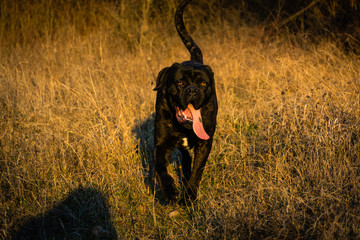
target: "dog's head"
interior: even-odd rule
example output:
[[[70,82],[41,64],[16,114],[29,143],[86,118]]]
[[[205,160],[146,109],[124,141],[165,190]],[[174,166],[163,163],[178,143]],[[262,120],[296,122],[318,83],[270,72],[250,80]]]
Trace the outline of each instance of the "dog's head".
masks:
[[[214,91],[214,82],[213,73],[210,67],[193,61],[188,61],[180,64],[175,62],[171,67],[164,68],[158,75],[156,86],[153,90],[160,91],[162,95],[164,95],[172,111],[176,116],[177,121],[184,126],[188,128],[193,128],[196,135],[200,138],[205,139],[209,138],[202,125],[201,109],[208,101],[211,97]]]

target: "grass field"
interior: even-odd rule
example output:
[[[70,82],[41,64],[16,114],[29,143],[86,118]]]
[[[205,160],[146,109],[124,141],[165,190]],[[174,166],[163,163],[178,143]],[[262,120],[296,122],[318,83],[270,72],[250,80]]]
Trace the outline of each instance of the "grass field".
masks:
[[[172,20],[177,1],[168,1],[154,8],[152,1],[66,1],[54,8],[58,2],[41,0],[28,3],[7,0],[0,3],[0,215],[0,239],[149,239],[360,239],[360,60],[358,56],[343,51],[334,40],[318,36],[315,42],[300,34],[282,34],[269,36],[262,25],[254,24],[238,19],[239,11],[227,9],[226,18],[217,16],[224,13],[209,3],[201,5],[211,12],[189,6],[184,21],[203,52],[204,62],[212,67],[215,76],[219,106],[218,123],[213,146],[200,187],[198,200],[194,206],[183,207],[164,205],[152,177],[153,115],[155,99],[154,82],[159,71],[175,62],[189,60],[189,55],[176,33]]]

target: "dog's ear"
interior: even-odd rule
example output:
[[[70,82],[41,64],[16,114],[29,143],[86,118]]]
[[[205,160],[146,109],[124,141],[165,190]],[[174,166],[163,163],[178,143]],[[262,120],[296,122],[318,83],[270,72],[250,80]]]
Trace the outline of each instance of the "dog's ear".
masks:
[[[163,89],[164,85],[165,86],[168,73],[170,68],[169,67],[165,67],[167,68],[162,69],[159,73],[157,77],[156,84],[155,88],[152,90],[157,91],[158,91],[162,89]]]
[[[210,66],[206,65],[204,65],[205,68],[213,79],[214,75],[214,74]]]
[[[155,87],[153,90],[156,91],[160,91],[158,90],[164,89],[167,79],[171,76],[169,76],[172,71],[181,64],[177,63],[174,63],[171,67],[167,67],[161,70],[158,75],[156,82],[156,86]]]

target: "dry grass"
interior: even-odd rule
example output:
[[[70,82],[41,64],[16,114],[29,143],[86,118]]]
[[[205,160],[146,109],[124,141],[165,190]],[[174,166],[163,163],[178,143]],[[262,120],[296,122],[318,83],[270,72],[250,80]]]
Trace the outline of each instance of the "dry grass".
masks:
[[[151,153],[155,94],[152,90],[157,73],[164,67],[176,61],[188,60],[189,56],[176,34],[171,19],[175,4],[173,0],[162,6],[157,17],[149,7],[152,1],[133,1],[117,5],[111,2],[80,1],[76,7],[68,0],[60,10],[54,11],[51,1],[36,1],[37,5],[23,5],[4,1],[1,5],[1,20],[0,75],[0,231],[0,238],[9,239],[13,232],[25,239],[51,239],[53,233],[60,239],[113,239],[115,234],[121,239],[258,239],[262,238],[315,239],[355,239],[360,237],[360,72],[360,61],[358,57],[342,53],[333,42],[321,38],[316,45],[305,40],[300,44],[292,44],[291,36],[282,37],[268,42],[261,26],[247,26],[233,20],[226,21],[215,18],[215,9],[207,23],[195,24],[191,18],[204,19],[205,13],[190,7],[186,17],[192,33],[202,49],[205,63],[211,65],[215,73],[220,108],[214,146],[201,183],[199,199],[195,206],[182,209],[172,206],[163,206],[151,186]],[[136,8],[142,9],[139,16],[129,11]],[[176,208],[180,213],[173,217],[168,216]]]

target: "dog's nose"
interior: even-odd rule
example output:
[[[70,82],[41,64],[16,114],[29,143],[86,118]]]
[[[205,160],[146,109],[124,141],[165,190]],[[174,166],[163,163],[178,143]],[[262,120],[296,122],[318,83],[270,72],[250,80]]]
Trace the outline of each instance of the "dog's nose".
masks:
[[[187,87],[185,91],[186,91],[186,93],[192,96],[194,96],[198,94],[199,90],[197,87],[193,86],[188,86],[190,87]]]

